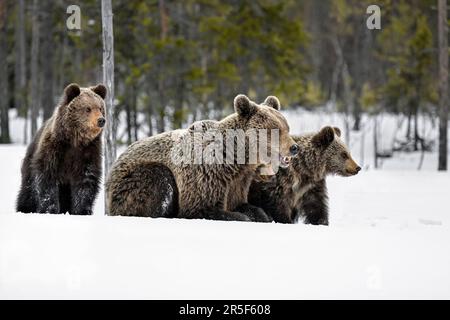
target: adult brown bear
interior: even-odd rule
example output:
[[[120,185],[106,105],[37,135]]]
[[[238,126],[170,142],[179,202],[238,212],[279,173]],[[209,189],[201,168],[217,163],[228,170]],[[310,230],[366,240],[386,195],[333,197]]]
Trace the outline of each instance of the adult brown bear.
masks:
[[[106,185],[107,208],[110,215],[121,215],[159,217],[201,218],[222,220],[261,221],[271,221],[259,207],[248,204],[247,198],[250,185],[261,165],[268,165],[261,162],[251,163],[247,161],[241,163],[234,158],[232,162],[208,164],[175,163],[172,151],[183,144],[183,139],[191,134],[189,129],[163,133],[134,143],[123,153],[113,166]],[[241,130],[246,136],[254,129],[273,129],[279,132],[279,147],[276,151],[286,162],[298,152],[298,146],[290,136],[288,124],[279,111],[280,104],[277,98],[269,96],[264,103],[259,105],[251,101],[244,95],[238,95],[234,101],[235,113],[218,122],[206,122],[214,125],[216,131],[226,136],[229,130]]]

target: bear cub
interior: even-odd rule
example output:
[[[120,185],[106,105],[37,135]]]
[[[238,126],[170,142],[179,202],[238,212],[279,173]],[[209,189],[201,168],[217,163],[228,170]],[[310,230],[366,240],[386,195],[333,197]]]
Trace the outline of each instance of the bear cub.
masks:
[[[104,100],[107,90],[105,86],[101,84],[94,87],[82,88],[76,84],[70,84],[65,88],[64,93],[60,102],[51,118],[47,120],[36,134],[28,147],[22,166],[22,182],[17,201],[16,208],[18,212],[29,213],[49,213],[56,214],[68,212],[75,215],[92,215],[92,205],[98,193],[102,170],[101,161],[101,134],[105,125],[105,107]]]
[[[249,203],[262,208],[275,222],[286,223],[296,223],[300,217],[306,224],[323,225],[328,225],[328,197],[325,176],[334,174],[346,177],[356,175],[361,169],[352,158],[348,149],[340,138],[341,133],[339,129],[326,126],[317,133],[298,136],[292,136],[300,148],[298,156],[293,158],[291,166],[287,168],[281,168],[275,176],[268,180],[257,179],[252,182],[249,194]]]

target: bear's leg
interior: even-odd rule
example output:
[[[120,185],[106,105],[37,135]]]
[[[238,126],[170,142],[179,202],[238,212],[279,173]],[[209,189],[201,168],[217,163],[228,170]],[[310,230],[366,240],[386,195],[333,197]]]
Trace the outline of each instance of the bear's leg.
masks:
[[[127,177],[111,188],[111,196],[109,212],[110,215],[119,215],[149,217],[155,218],[160,217],[172,218],[178,214],[178,190],[175,178],[171,170],[163,164],[151,163],[145,165],[141,164],[131,172]]]
[[[58,214],[60,213],[59,198],[59,188],[58,184],[54,180],[47,176],[43,175],[39,175],[35,180],[36,190],[37,213],[45,213]]]
[[[274,220],[268,216],[264,211],[264,210],[258,207],[246,203],[239,206],[234,210],[241,213],[243,213],[248,216],[251,220],[251,221],[260,222],[271,222]]]
[[[34,190],[33,180],[29,177],[23,177],[21,186],[17,200],[16,207],[16,212],[29,213],[33,213],[37,212],[37,208],[34,195],[33,196]]]
[[[85,177],[80,177],[79,181],[71,185],[70,188],[60,191],[68,193],[60,195],[63,198],[70,197],[71,204],[69,213],[75,215],[92,215],[92,207],[99,190],[98,179],[95,175],[90,174],[86,173]]]
[[[293,219],[292,209],[290,208],[289,204],[285,199],[279,198],[275,195],[272,195],[271,198],[266,199],[265,203],[262,203],[262,207],[264,211],[272,221],[279,223],[291,224],[296,222]]]
[[[305,193],[301,202],[300,209],[300,214],[304,216],[304,221],[306,224],[321,225],[328,225],[328,199],[326,183],[325,179],[318,182],[315,186]]]

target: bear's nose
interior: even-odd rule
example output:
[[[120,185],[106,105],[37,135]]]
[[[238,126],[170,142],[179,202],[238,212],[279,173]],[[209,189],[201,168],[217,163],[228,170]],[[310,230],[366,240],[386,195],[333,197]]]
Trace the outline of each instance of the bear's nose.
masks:
[[[98,127],[102,128],[102,126],[103,128],[106,122],[105,118],[101,117],[103,118],[99,118],[98,121]]]
[[[293,144],[290,148],[290,152],[292,156],[294,156],[298,154],[299,150],[299,146],[297,144]]]
[[[359,172],[361,169],[362,168],[358,166],[356,169],[356,172]]]

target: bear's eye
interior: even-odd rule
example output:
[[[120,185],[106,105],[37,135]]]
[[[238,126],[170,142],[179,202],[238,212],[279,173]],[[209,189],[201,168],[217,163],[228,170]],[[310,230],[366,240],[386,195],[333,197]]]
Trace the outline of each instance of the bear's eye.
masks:
[[[89,113],[91,112],[91,108],[89,107],[85,110]]]
[[[349,158],[347,153],[345,152],[343,152],[342,151],[341,156],[344,160],[347,160]]]

